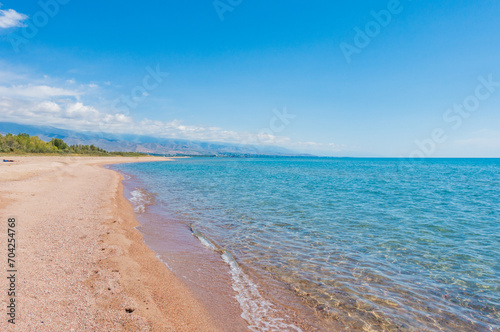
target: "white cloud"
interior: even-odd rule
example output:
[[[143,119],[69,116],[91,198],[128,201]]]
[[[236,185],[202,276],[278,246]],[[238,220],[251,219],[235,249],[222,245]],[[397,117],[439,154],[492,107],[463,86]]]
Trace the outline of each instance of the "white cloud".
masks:
[[[24,25],[23,21],[28,19],[28,16],[24,14],[16,12],[16,11],[12,9],[9,9],[5,10],[0,10],[0,28],[6,29],[10,28],[19,27],[23,27],[26,25]],[[1,8],[1,3],[0,6]]]
[[[61,111],[61,107],[56,103],[49,101],[44,101],[35,106],[34,109],[40,112],[51,113],[56,113]]]
[[[80,102],[76,102],[68,99],[52,101],[45,101],[23,100],[7,97],[0,97],[0,121],[11,122],[34,125],[49,125],[67,129],[91,131],[100,131],[99,128],[104,124],[110,128],[114,128],[118,125],[124,129],[131,129],[132,119],[126,115],[117,113],[113,114],[105,113],[99,111],[93,107],[85,105]]]
[[[45,85],[19,85],[10,87],[4,86],[0,86],[0,95],[5,96],[12,97],[16,97],[33,98],[40,99],[61,96],[77,97],[81,94],[79,92],[56,87],[53,87]]]
[[[290,142],[289,147],[300,151],[307,152],[312,152],[312,151],[325,153],[326,154],[330,154],[346,150],[347,147],[344,145],[333,143],[323,143],[307,141],[305,142],[300,141],[298,142]]]
[[[174,120],[167,122],[145,119],[134,125],[133,132],[137,134],[150,135],[173,138],[181,138],[195,140],[216,141],[249,144],[265,144],[265,142],[259,138],[259,135],[246,132],[229,131],[216,127],[185,125],[179,120]],[[276,142],[266,142],[268,143],[272,143],[276,144]]]
[[[0,83],[10,83],[17,82],[22,80],[26,80],[26,76],[22,75],[23,74],[14,73],[6,71],[0,71]],[[0,66],[5,66],[4,63],[3,64],[0,60]]]
[[[491,149],[500,149],[500,132],[498,131],[488,129],[484,129],[471,133],[469,138],[458,140],[454,143],[462,148],[474,149],[478,150]]]
[[[72,119],[79,118],[84,118],[90,120],[96,120],[100,119],[100,112],[98,111],[94,108],[89,106],[85,106],[83,103],[79,102],[71,104],[69,104],[66,108],[66,115],[67,117]]]

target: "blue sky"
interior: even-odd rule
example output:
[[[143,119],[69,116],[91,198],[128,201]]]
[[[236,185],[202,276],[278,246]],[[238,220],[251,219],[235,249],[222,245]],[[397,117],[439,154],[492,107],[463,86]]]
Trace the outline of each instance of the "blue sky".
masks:
[[[326,155],[349,156],[500,157],[500,80],[500,3],[496,1],[395,1],[250,1],[246,0],[194,1],[84,1],[68,0],[16,1],[0,0],[0,121],[51,125],[68,129],[132,133],[202,140],[283,146],[294,150]]]

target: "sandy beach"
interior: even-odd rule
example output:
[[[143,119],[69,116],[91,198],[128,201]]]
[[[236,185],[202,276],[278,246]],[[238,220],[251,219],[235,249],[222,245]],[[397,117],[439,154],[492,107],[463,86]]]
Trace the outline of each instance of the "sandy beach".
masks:
[[[0,195],[2,259],[2,319],[0,325],[1,331],[214,331],[221,330],[192,292],[167,268],[143,242],[141,234],[135,228],[138,224],[131,205],[124,197],[120,174],[101,167],[105,164],[167,160],[166,158],[80,157],[8,157],[16,162],[0,164]],[[9,285],[5,277],[7,273],[7,219],[11,217],[16,217],[16,309],[15,326],[7,322],[6,309],[8,298],[5,293]]]

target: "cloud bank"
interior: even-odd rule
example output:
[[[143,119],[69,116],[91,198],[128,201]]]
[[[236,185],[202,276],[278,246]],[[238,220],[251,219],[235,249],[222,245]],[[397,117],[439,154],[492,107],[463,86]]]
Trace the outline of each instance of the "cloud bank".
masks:
[[[226,130],[217,127],[186,125],[180,120],[176,119],[167,122],[148,119],[134,120],[130,115],[114,110],[103,111],[82,101],[87,91],[51,85],[43,80],[29,79],[25,77],[6,72],[0,72],[0,121],[11,122],[34,125],[45,125],[74,130],[113,133],[130,133],[163,137],[251,144],[274,144],[281,145],[290,141],[288,137],[269,135],[263,135]],[[82,84],[78,86],[94,89],[99,87],[94,84]],[[15,76],[17,80],[16,85],[8,84]],[[26,84],[18,83],[27,80],[36,83]],[[75,81],[71,81],[69,85],[74,85]]]
[[[0,122],[13,122],[22,124],[52,126],[63,129],[107,133],[134,134],[158,137],[254,145],[278,146],[305,151],[313,150],[335,152],[341,148],[333,143],[325,144],[310,142],[293,142],[289,137],[278,135],[265,131],[256,133],[227,130],[218,127],[189,125],[178,119],[173,119],[169,121],[160,121],[146,118],[138,119],[133,117],[128,113],[113,108],[90,105],[85,102],[87,94],[95,94],[100,87],[96,84],[79,84],[72,79],[58,82],[46,76],[42,79],[31,78],[27,75],[20,75],[13,73],[0,71]]]

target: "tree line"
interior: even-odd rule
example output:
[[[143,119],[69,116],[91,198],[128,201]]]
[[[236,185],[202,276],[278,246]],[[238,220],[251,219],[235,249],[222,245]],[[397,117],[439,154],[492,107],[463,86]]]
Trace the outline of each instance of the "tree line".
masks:
[[[111,156],[115,155],[124,156],[142,156],[145,154],[132,152],[109,152],[93,145],[69,145],[61,139],[55,138],[48,142],[42,140],[36,136],[31,136],[25,133],[14,135],[10,133],[4,136],[0,135],[0,153],[12,153],[16,154],[33,153],[46,153],[69,154],[94,155],[99,156]]]

